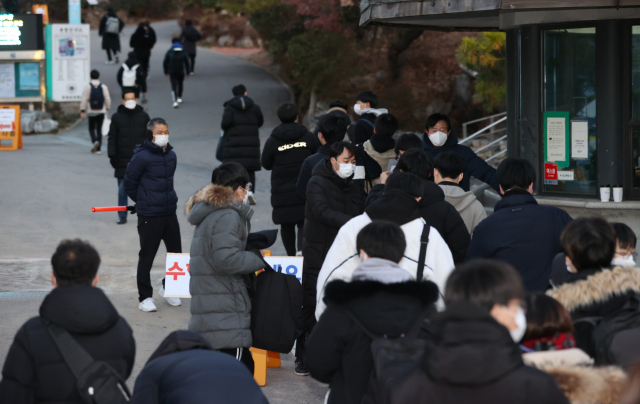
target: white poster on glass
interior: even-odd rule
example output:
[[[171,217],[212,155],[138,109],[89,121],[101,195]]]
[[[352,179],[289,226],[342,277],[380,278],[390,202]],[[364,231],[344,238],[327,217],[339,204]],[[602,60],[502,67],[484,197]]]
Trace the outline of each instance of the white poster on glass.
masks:
[[[588,121],[571,121],[571,157],[574,159],[588,159]]]
[[[549,117],[547,120],[547,161],[552,162],[562,162],[566,160],[566,123],[565,118],[553,117]]]
[[[15,98],[15,63],[0,63],[0,98]]]

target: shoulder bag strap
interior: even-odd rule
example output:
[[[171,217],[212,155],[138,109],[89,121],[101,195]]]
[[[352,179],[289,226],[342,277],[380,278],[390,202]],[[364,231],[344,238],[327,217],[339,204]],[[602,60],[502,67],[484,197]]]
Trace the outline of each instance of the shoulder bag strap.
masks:
[[[421,243],[420,247],[420,251],[419,255],[417,273],[417,281],[420,282],[423,280],[424,269],[426,257],[427,248],[429,240],[430,226],[428,223],[425,223],[421,237],[420,243]]]
[[[370,338],[371,338],[372,340],[377,339],[381,337],[372,333],[360,320],[355,314],[352,310],[349,309],[344,307],[340,307],[339,310],[341,311],[351,319],[356,325],[359,328]]]
[[[418,335],[425,322],[430,322],[427,318],[431,314],[437,311],[434,305],[429,305],[423,309],[420,313],[411,328],[406,335],[407,337],[412,338],[417,338]]]
[[[52,323],[47,326],[50,335],[58,348],[63,358],[69,367],[75,378],[79,379],[87,368],[92,365],[95,361],[79,343],[64,329]]]

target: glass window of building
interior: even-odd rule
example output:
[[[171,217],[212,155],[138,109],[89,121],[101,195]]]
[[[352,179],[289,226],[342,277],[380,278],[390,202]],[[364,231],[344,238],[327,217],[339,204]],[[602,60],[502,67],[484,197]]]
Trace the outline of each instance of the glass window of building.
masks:
[[[557,166],[557,179],[551,171],[550,178],[541,178],[544,182],[543,191],[576,194],[597,194],[596,117],[596,27],[586,28],[549,30],[544,31],[544,95],[543,100],[545,116],[543,127],[544,163],[548,163],[550,168]]]
[[[631,71],[632,78],[631,105],[631,118],[634,123],[631,128],[632,146],[632,156],[633,188],[640,188],[640,26],[633,26],[632,30]]]

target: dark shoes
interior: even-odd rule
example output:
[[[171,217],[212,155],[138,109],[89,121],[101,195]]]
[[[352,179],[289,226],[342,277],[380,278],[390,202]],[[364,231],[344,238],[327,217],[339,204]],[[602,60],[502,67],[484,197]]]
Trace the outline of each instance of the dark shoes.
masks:
[[[306,376],[310,375],[308,370],[301,359],[297,359],[295,363],[295,367],[294,371],[296,375],[301,376]]]
[[[117,223],[118,225],[122,225],[127,223],[127,218],[125,217],[121,218],[120,217]]]

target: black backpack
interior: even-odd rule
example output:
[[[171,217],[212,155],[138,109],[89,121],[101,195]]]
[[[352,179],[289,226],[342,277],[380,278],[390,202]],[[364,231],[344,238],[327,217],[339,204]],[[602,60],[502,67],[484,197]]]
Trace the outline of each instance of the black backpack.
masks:
[[[184,75],[184,60],[183,62],[184,55],[182,50],[178,51],[174,49],[170,61],[170,74],[175,75]]]
[[[629,355],[636,355],[640,350],[640,341],[635,338],[630,339],[616,339],[615,337],[632,330],[635,332],[640,326],[640,312],[633,309],[624,309],[613,315],[595,321],[591,318],[591,323],[595,325],[592,333],[593,345],[595,348],[595,362],[597,366],[614,365],[621,366],[634,363],[636,358],[629,359]],[[631,344],[626,347],[625,344]]]
[[[54,342],[77,381],[77,389],[83,403],[88,404],[122,404],[130,402],[131,395],[122,377],[110,366],[106,362],[94,360],[80,344],[64,329],[50,322],[47,328]]]
[[[302,307],[303,301],[302,287],[298,279],[293,275],[288,275],[280,272],[276,272],[267,266],[264,272],[258,275],[255,284],[255,295],[252,301],[251,317],[252,347],[275,352],[286,353],[290,352],[301,328],[303,323]]]
[[[93,84],[90,84],[91,88],[89,101],[91,110],[102,110],[103,108],[105,99],[102,84],[100,84],[96,87],[93,86]]]

